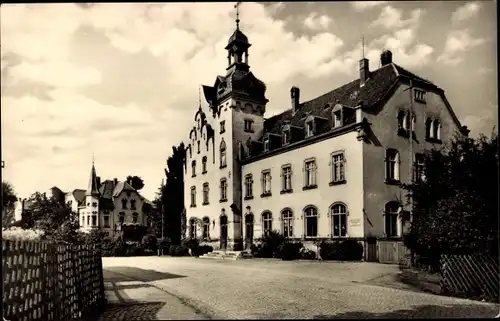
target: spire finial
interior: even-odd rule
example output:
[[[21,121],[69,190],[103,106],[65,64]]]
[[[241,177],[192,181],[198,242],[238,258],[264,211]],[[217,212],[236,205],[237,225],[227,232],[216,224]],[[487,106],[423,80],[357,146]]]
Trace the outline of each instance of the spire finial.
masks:
[[[362,42],[362,59],[366,58],[365,57],[364,50],[365,45],[364,42],[364,34],[362,34],[362,40],[361,38]]]
[[[198,96],[199,103],[199,107],[201,110],[201,84],[199,87],[199,98]]]
[[[237,2],[234,6],[234,7],[236,10],[236,29],[239,30],[239,21],[240,23],[239,16],[239,7],[241,3],[242,2]]]
[[[95,157],[95,153],[93,151],[92,156],[92,165],[94,166]]]

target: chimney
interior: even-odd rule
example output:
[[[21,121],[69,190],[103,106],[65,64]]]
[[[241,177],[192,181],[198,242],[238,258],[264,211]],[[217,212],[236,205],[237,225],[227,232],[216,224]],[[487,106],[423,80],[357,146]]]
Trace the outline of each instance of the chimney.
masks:
[[[98,190],[99,189],[101,185],[101,179],[98,175],[96,178],[97,186]]]
[[[299,108],[300,96],[300,89],[294,86],[294,87],[291,88],[290,92],[291,92],[292,110],[293,116],[297,112]]]
[[[381,54],[380,58],[381,60],[381,66],[385,66],[385,65],[393,63],[392,62],[392,52],[389,50],[384,50]]]
[[[114,185],[116,186],[118,181],[117,178],[114,178]]]
[[[365,58],[363,58],[359,61],[360,75],[360,87],[364,86],[365,82],[369,79],[369,72],[370,74],[369,67],[369,60]]]

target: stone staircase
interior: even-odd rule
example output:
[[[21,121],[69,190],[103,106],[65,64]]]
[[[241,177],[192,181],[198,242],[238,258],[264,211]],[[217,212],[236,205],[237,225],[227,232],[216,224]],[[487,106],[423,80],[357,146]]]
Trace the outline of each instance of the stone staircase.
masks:
[[[252,258],[252,256],[249,251],[229,251],[217,250],[219,251],[214,251],[204,254],[204,255],[199,257],[199,258],[210,259],[216,259],[233,260],[248,259]]]

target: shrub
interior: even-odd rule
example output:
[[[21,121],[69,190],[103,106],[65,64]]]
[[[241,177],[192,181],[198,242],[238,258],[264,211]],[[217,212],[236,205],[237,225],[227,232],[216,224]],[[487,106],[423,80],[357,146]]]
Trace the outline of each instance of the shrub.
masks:
[[[303,249],[303,244],[300,242],[286,242],[282,243],[279,249],[279,257],[283,260],[294,260],[300,258],[300,254],[302,247]]]
[[[45,233],[41,230],[31,229],[23,229],[19,227],[12,227],[2,231],[2,239],[7,240],[14,240],[31,241],[35,241],[40,240],[40,239],[44,234]]]
[[[205,254],[213,251],[213,247],[208,245],[201,245],[203,246],[199,246],[196,250],[195,255],[200,256],[204,255]]]
[[[188,253],[188,248],[182,245],[171,245],[169,249],[169,255],[174,256],[186,256]]]
[[[331,260],[354,261],[361,260],[363,256],[363,247],[360,243],[355,240],[345,240],[341,242],[322,242],[320,245],[320,255],[323,260]]]
[[[261,240],[261,245],[253,248],[254,250],[259,252],[251,253],[256,257],[268,258],[279,257],[280,248],[286,239],[283,235],[276,231],[270,231],[263,236]]]
[[[320,243],[320,255],[323,260],[339,260],[339,243],[337,242],[326,242],[324,241]]]
[[[158,242],[156,236],[155,236],[151,234],[147,234],[149,235],[145,235],[142,240],[142,245],[144,249],[155,252],[157,248],[157,244]]]
[[[191,249],[194,254],[196,250],[199,246],[199,240],[195,238],[190,238],[188,239],[184,239],[181,243],[182,246],[186,248]]]
[[[316,252],[310,249],[302,248],[300,251],[300,258],[306,260],[315,260],[316,258]]]
[[[250,251],[253,257],[262,257],[260,256],[261,248],[262,248],[261,244],[252,244],[250,247]]]

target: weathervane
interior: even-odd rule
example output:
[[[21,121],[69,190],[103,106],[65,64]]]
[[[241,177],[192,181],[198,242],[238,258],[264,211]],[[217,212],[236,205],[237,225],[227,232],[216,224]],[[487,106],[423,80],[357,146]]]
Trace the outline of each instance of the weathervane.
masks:
[[[242,2],[237,2],[234,6],[234,7],[236,10],[236,25],[238,31],[239,29],[239,21],[240,23],[239,16],[239,7],[241,3]]]
[[[95,153],[93,151],[92,156],[92,163],[94,167],[95,156]]]

